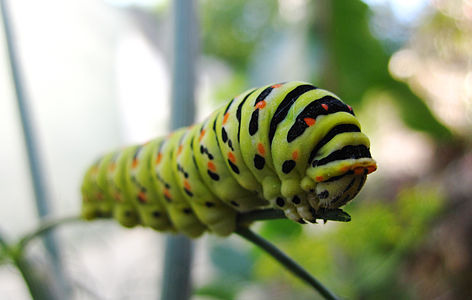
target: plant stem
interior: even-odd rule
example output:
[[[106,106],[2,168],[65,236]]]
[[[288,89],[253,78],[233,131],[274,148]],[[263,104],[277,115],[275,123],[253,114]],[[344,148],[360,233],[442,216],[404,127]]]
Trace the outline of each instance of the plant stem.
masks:
[[[43,220],[40,224],[35,230],[30,233],[25,235],[18,243],[19,249],[23,250],[30,241],[36,237],[48,232],[53,229],[57,226],[68,223],[80,221],[82,217],[78,216],[67,216],[69,217],[64,217],[56,219],[52,219],[44,221]]]
[[[261,248],[275,259],[285,267],[296,276],[311,286],[316,290],[326,299],[335,300],[339,299],[301,266],[272,244],[260,236],[256,234],[246,227],[238,227],[235,232],[242,237],[252,243],[253,243]]]

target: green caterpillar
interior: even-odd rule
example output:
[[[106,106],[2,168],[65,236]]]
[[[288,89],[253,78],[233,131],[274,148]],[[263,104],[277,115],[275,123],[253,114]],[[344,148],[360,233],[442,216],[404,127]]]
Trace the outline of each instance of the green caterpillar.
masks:
[[[187,128],[180,129],[163,138],[157,138],[143,145],[131,146],[103,156],[87,170],[82,187],[83,202],[82,216],[88,220],[104,216],[114,216],[122,226],[131,227],[139,224],[161,231],[181,232],[191,237],[197,237],[207,230],[221,236],[229,235],[235,230],[237,214],[269,206],[282,210],[289,219],[302,223],[315,221],[315,212],[320,209],[334,209],[344,205],[355,197],[364,184],[368,174],[376,170],[376,163],[371,157],[368,138],[360,131],[360,125],[351,107],[345,104],[332,93],[303,82],[285,82],[246,91],[212,113],[205,121]]]

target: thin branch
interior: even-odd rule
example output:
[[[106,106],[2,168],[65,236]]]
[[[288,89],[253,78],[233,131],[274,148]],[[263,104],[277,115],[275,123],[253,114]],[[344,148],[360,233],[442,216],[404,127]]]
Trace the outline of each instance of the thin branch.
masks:
[[[80,216],[67,216],[69,217],[64,217],[56,219],[46,220],[48,221],[42,221],[38,227],[33,231],[30,233],[25,235],[18,243],[19,248],[22,249],[33,239],[51,230],[60,225],[74,222],[81,221],[82,220]]]
[[[322,295],[326,299],[335,300],[340,299],[324,286],[315,278],[310,274],[301,266],[272,244],[260,236],[256,234],[246,227],[238,227],[235,232],[241,237],[258,246],[270,255],[275,259],[296,276],[312,287]]]

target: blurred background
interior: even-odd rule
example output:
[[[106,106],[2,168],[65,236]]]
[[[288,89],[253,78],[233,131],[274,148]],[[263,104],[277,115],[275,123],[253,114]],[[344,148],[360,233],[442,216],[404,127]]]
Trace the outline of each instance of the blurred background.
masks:
[[[196,89],[197,122],[201,120],[218,105],[250,87],[289,80],[305,80],[332,91],[353,107],[371,141],[371,152],[380,167],[370,177],[361,193],[345,210],[353,217],[350,223],[301,225],[285,220],[265,222],[255,226],[256,230],[289,254],[338,295],[347,299],[472,299],[472,0],[326,0],[320,1],[298,0],[202,0],[196,2],[199,25],[199,55],[197,60]],[[172,49],[171,24],[171,0],[45,0],[41,1],[9,0],[9,12],[32,119],[53,216],[77,215],[80,210],[80,180],[87,166],[102,153],[127,144],[140,143],[167,132],[169,123]],[[71,299],[157,299],[160,292],[164,235],[143,228],[125,229],[110,221],[63,226],[56,235]],[[223,239],[207,235],[197,241],[193,266],[194,299],[311,299],[313,292],[259,250],[235,237]],[[0,228],[2,235],[12,241],[37,227],[38,221],[4,34],[0,31]],[[18,272],[0,251],[0,299],[30,299],[29,294]],[[39,266],[48,266],[42,243],[36,241],[28,249],[28,256]]]

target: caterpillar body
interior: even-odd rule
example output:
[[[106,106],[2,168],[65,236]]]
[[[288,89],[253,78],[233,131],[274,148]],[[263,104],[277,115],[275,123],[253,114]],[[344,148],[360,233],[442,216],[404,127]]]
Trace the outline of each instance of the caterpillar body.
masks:
[[[135,145],[104,155],[89,168],[85,175],[82,186],[83,205],[82,214],[85,219],[92,219],[103,216],[114,216],[122,226],[131,227],[139,224],[161,231],[181,232],[191,237],[198,237],[206,230],[222,236],[230,235],[235,229],[237,214],[269,206],[282,210],[289,219],[302,223],[315,221],[315,212],[320,209],[334,209],[344,205],[355,197],[364,184],[368,174],[376,170],[376,163],[371,157],[368,138],[360,131],[360,125],[351,107],[340,100],[335,94],[306,83],[297,81],[270,85],[246,91],[219,108],[200,124],[178,130],[165,137],[155,139],[143,145]]]

